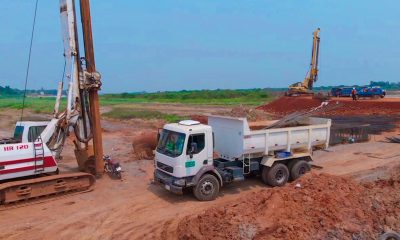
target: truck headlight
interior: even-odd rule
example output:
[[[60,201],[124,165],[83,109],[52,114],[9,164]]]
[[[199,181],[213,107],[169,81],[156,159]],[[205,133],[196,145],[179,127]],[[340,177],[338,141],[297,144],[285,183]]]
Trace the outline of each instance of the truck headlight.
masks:
[[[173,181],[173,184],[179,186],[183,187],[184,185],[185,187],[186,183],[185,179],[177,179]]]

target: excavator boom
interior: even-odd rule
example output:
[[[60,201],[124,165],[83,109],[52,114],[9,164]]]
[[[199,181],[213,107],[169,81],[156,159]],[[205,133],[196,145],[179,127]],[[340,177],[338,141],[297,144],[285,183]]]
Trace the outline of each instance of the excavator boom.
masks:
[[[313,37],[312,52],[311,59],[310,68],[309,72],[303,82],[303,85],[308,87],[309,90],[312,90],[313,86],[313,83],[317,81],[318,75],[318,66],[319,48],[320,40],[319,33],[320,29],[319,28],[313,33]]]
[[[320,38],[319,36],[320,28],[317,28],[313,33],[313,38],[311,56],[310,68],[307,73],[305,78],[304,78],[303,82],[298,82],[293,84],[289,86],[289,89],[287,93],[286,91],[286,95],[292,96],[306,94],[313,94],[312,90],[314,82],[316,82],[318,78],[318,62],[319,54]]]

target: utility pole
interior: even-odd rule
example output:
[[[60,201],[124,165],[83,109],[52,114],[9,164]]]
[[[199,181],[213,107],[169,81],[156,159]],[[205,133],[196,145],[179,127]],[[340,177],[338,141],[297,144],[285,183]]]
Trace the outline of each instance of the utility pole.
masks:
[[[93,144],[94,153],[95,161],[95,172],[97,177],[101,177],[103,170],[103,152],[101,127],[100,118],[100,108],[98,92],[100,86],[89,88],[89,94],[90,112],[92,124]],[[80,0],[81,17],[83,34],[85,54],[87,72],[91,74],[97,74],[95,63],[93,42],[91,21],[90,8],[90,4],[89,0]]]

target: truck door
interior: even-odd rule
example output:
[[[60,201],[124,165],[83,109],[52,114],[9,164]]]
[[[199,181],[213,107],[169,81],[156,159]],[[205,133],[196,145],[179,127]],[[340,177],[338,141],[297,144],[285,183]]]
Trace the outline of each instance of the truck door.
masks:
[[[185,161],[186,176],[192,176],[196,174],[200,169],[202,166],[207,165],[208,161],[207,154],[207,147],[205,143],[205,135],[206,134],[203,133],[199,134],[193,134],[189,135],[188,143],[186,149],[186,163]]]

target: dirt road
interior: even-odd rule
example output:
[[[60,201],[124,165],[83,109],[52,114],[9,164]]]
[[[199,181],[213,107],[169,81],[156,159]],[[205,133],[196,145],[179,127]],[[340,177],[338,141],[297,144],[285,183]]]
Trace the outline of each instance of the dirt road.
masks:
[[[148,160],[138,160],[134,158],[130,142],[133,136],[142,131],[154,130],[156,126],[163,124],[158,121],[145,121],[136,120],[123,122],[111,121],[103,121],[105,152],[115,157],[122,162],[124,171],[122,181],[112,180],[105,175],[102,179],[98,180],[94,191],[26,207],[11,209],[1,212],[0,224],[1,228],[0,239],[175,239],[178,222],[186,216],[198,213],[211,206],[239,199],[251,192],[266,188],[258,178],[229,185],[223,188],[217,200],[212,202],[199,202],[190,194],[179,196],[173,195],[157,185],[152,184],[153,162]],[[400,158],[397,154],[399,145],[379,142],[373,140],[369,143],[341,145],[330,148],[328,152],[315,152],[314,157],[315,163],[324,167],[322,171],[337,175],[353,175],[362,180],[383,176],[388,169],[400,162]],[[76,165],[72,152],[72,144],[68,143],[60,167],[63,172],[76,171]],[[2,123],[0,134],[10,133]]]

